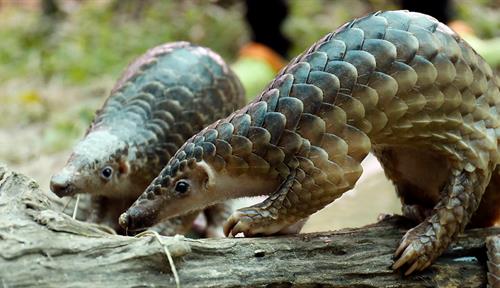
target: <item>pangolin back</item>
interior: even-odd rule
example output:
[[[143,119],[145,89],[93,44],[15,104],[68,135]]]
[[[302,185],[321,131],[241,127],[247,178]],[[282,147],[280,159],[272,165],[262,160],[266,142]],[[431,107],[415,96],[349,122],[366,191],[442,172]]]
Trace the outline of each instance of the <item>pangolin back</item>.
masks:
[[[134,163],[139,166],[143,174],[148,169],[152,179],[186,140],[207,125],[215,120],[226,116],[244,104],[244,93],[238,79],[220,57],[210,50],[183,41],[156,47],[150,50],[131,64],[117,82],[109,98],[98,112],[87,134],[88,134],[104,125],[127,143],[128,149],[136,150],[137,154]]]

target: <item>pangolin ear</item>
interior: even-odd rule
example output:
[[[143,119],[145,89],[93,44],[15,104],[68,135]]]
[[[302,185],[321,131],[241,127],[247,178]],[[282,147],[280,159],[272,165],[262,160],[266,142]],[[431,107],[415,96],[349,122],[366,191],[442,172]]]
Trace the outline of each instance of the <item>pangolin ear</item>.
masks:
[[[193,171],[196,171],[196,176],[200,182],[200,183],[204,189],[208,189],[214,186],[215,183],[214,174],[211,167],[205,163],[197,163],[196,169]]]
[[[118,161],[118,171],[120,175],[125,175],[129,173],[130,168],[129,164],[125,159],[124,161],[123,159]]]

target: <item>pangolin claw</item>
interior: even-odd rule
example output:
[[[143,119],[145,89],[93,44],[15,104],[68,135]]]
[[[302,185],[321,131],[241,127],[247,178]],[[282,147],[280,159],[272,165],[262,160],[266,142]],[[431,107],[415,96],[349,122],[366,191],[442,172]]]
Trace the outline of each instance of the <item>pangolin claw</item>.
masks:
[[[302,222],[296,227],[290,225],[290,224],[283,221],[277,221],[276,216],[268,211],[262,211],[257,208],[244,208],[234,212],[229,218],[224,225],[224,232],[226,236],[230,235],[234,236],[239,233],[243,233],[245,237],[251,237],[278,234],[289,234],[298,233],[303,224]],[[290,230],[286,230],[289,226]]]
[[[250,224],[252,219],[244,213],[241,211],[235,211],[224,224],[223,228],[225,236],[228,237],[235,236],[240,233],[242,233],[246,236],[250,236]]]
[[[119,218],[119,225],[124,228],[127,228],[129,224],[129,222],[128,218],[129,218],[127,213],[122,213]]]
[[[421,227],[418,226],[408,231],[402,239],[401,242],[394,255],[397,259],[392,266],[394,270],[398,269],[405,265],[410,267],[405,271],[404,275],[407,276],[411,274],[416,271],[421,271],[428,267],[432,262],[433,258],[427,254],[430,254],[434,253],[432,247],[432,242],[430,241],[424,244],[420,239],[421,235],[419,231]],[[431,247],[425,247],[426,245]]]

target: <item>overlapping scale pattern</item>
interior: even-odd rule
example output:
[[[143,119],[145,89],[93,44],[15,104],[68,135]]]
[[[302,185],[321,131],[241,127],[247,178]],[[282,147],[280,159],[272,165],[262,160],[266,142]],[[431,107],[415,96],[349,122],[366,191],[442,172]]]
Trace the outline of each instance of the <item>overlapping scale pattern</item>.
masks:
[[[500,103],[499,80],[481,57],[466,43],[445,25],[426,15],[404,11],[389,11],[375,13],[348,23],[324,37],[302,54],[292,60],[254,101],[243,108],[205,128],[185,144],[141,197],[171,182],[171,178],[181,173],[192,159],[186,151],[199,149],[195,156],[197,161],[205,160],[219,175],[249,175],[256,179],[274,179],[281,184],[264,202],[240,211],[231,217],[224,229],[254,235],[259,233],[273,234],[283,227],[317,211],[354,186],[362,171],[360,162],[372,148],[387,146],[409,147],[433,152],[449,162],[451,167],[450,177],[430,218],[408,232],[397,251],[399,258],[393,267],[397,268],[409,263],[408,273],[425,268],[441,253],[464,227],[478,206],[493,170],[499,161],[498,144],[500,123],[498,113]]]
[[[110,195],[111,198],[132,203],[145,186],[153,180],[174,154],[188,138],[198,132],[205,126],[220,118],[225,117],[238,108],[244,105],[245,99],[243,89],[240,82],[220,56],[208,49],[185,42],[176,42],[155,47],[131,64],[117,83],[104,105],[98,112],[82,143],[88,143],[89,149],[80,149],[92,154],[100,153],[101,158],[116,159],[125,159],[130,167],[126,180],[133,186],[124,188],[114,189],[117,195]],[[164,233],[185,233],[189,230],[196,215],[190,215],[163,223],[157,227]],[[119,141],[121,147],[117,147],[116,141],[105,147],[101,144],[106,140],[99,136],[99,131],[105,131]],[[190,151],[185,151],[191,156],[201,155],[199,146]],[[107,206],[98,209],[110,210],[112,201],[107,201]],[[106,214],[101,211],[93,211],[98,214]],[[109,185],[104,189],[113,190]],[[88,193],[99,194],[93,190]]]
[[[192,45],[186,42],[177,42],[154,48],[132,63],[114,88],[112,94],[98,113],[88,133],[104,127],[124,141],[137,153],[132,164],[138,165],[137,169],[149,169],[155,176],[172,156],[187,139],[215,120],[226,116],[244,104],[244,94],[237,78],[218,55],[205,48]]]
[[[362,172],[360,162],[375,144],[389,144],[430,146],[458,162],[466,158],[476,167],[486,168],[490,161],[498,162],[497,143],[499,122],[496,112],[499,100],[498,83],[491,70],[471,48],[444,25],[422,14],[395,11],[378,13],[350,22],[322,39],[284,68],[260,96],[247,106],[203,130],[195,139],[195,146],[216,148],[201,156],[218,170],[225,169],[235,174],[248,173],[285,178],[291,165],[298,165],[309,176],[314,175],[314,185],[325,186],[324,201],[309,210],[317,210],[347,189],[351,188]],[[175,174],[176,166],[169,165],[167,175]],[[309,193],[307,187],[302,187],[301,193]],[[312,165],[301,165],[306,158]]]

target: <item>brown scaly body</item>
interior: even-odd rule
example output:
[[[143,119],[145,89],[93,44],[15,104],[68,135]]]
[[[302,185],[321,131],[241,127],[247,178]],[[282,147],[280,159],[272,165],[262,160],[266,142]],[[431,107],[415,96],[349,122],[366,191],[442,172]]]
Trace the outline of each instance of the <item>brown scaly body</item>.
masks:
[[[247,236],[275,234],[322,208],[353,187],[362,172],[361,161],[372,150],[380,160],[387,175],[395,184],[403,205],[403,213],[417,221],[418,225],[406,233],[396,251],[395,269],[406,266],[406,274],[424,269],[431,264],[468,224],[482,226],[493,224],[500,216],[500,185],[498,139],[500,135],[499,109],[500,105],[499,81],[485,61],[466,43],[445,25],[426,15],[404,11],[377,12],[348,23],[323,38],[285,67],[257,99],[231,115],[210,125],[186,142],[138,200],[119,219],[124,227],[143,227],[190,210],[196,210],[230,198],[257,195],[270,195],[263,203],[236,211],[225,224],[226,235],[242,232]]]
[[[188,138],[216,119],[226,116],[244,104],[244,95],[240,82],[220,56],[208,49],[183,42],[175,42],[155,47],[133,62],[126,70],[118,81],[102,108],[97,112],[94,120],[83,139],[76,145],[65,168],[51,178],[51,190],[61,197],[81,193],[92,194],[92,210],[91,221],[107,224],[113,228],[118,228],[118,216],[131,205],[166,164],[170,158]],[[184,234],[189,230],[198,213],[194,212],[189,215],[163,223],[154,228],[165,234]],[[220,227],[222,223],[212,223],[208,221],[210,232],[216,232],[216,226]],[[221,214],[224,210],[210,207],[208,211],[216,211]],[[216,219],[215,215],[207,220]]]

